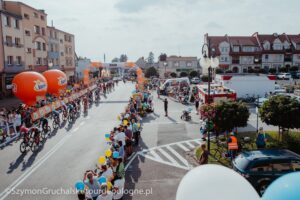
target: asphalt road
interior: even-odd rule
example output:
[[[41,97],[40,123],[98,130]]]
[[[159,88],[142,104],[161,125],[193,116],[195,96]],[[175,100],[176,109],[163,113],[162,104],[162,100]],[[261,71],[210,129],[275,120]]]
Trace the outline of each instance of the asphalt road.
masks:
[[[76,199],[75,194],[72,194],[75,182],[83,178],[83,173],[88,169],[94,169],[98,157],[101,156],[108,147],[105,141],[104,134],[109,132],[114,126],[118,124],[117,115],[124,110],[133,89],[134,85],[130,83],[125,84],[120,83],[114,92],[108,95],[106,100],[102,98],[100,105],[93,105],[89,111],[87,116],[80,116],[73,125],[69,126],[68,123],[50,137],[37,153],[28,152],[25,156],[20,154],[19,147],[20,142],[15,142],[0,151],[0,200],[7,199],[26,199],[30,200],[37,199],[41,200],[58,199]]]

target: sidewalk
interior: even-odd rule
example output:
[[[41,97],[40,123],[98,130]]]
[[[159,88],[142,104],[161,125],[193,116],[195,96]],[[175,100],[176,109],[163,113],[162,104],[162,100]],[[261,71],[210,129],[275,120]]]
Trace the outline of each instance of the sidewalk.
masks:
[[[4,108],[3,107],[7,109],[14,108],[12,107],[17,107],[21,102],[20,100],[15,97],[10,97],[8,98],[4,98],[0,100],[0,108]]]
[[[13,137],[8,136],[5,141],[6,142],[0,143],[0,149],[3,148],[15,140],[19,137],[20,133],[16,133],[16,135],[15,133]]]

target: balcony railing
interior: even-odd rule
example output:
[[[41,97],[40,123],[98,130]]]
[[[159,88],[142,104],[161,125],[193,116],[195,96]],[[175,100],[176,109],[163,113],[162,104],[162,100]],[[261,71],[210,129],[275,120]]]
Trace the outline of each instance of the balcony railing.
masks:
[[[19,64],[18,64],[15,62],[11,64],[10,63],[9,65],[7,61],[5,61],[4,70],[5,73],[17,73],[21,72],[25,70],[25,64],[26,63],[22,62]]]

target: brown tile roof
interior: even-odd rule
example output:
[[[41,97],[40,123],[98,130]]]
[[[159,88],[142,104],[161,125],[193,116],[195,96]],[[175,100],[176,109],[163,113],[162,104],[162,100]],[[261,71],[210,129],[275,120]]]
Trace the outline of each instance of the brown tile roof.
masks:
[[[246,46],[258,46],[257,41],[255,38],[256,37],[248,36],[229,36],[229,41],[231,45]]]
[[[293,42],[298,43],[300,43],[300,34],[298,35],[288,35],[289,39]]]

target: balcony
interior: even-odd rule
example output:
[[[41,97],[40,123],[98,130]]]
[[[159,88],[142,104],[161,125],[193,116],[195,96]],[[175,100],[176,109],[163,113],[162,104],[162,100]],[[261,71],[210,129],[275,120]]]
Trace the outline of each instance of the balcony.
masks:
[[[286,57],[285,59],[284,57],[284,62],[292,62],[292,58],[288,57]]]
[[[35,65],[33,68],[34,71],[39,72],[43,72],[47,70],[48,70],[48,66],[42,65]]]
[[[238,60],[232,60],[232,64],[239,64],[241,62]]]
[[[25,71],[25,63],[23,62],[19,65],[15,63],[11,64],[8,64],[7,61],[5,61],[4,70],[5,73],[19,73],[23,71]]]
[[[52,59],[56,59],[59,58],[59,52],[53,52],[49,51],[48,54],[48,58]]]

